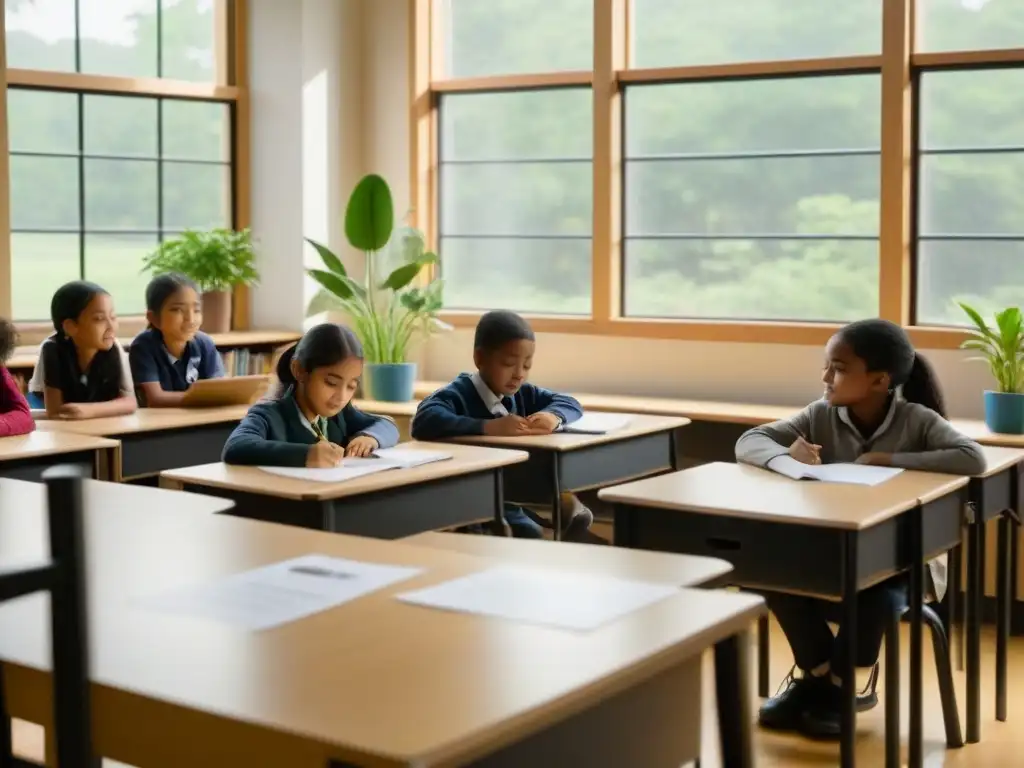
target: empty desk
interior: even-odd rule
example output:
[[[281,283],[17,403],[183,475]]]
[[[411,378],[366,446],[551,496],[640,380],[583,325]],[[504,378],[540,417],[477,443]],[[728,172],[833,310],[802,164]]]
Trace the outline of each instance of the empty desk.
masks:
[[[38,481],[43,471],[56,464],[73,464],[87,467],[91,476],[97,479],[106,480],[112,479],[119,461],[120,446],[117,441],[94,436],[57,432],[36,431],[30,434],[0,438],[0,477]]]

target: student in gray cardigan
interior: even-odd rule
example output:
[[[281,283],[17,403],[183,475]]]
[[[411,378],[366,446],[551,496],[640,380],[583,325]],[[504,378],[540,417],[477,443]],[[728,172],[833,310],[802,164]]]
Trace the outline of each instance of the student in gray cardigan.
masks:
[[[973,475],[984,471],[986,461],[979,446],[949,425],[935,374],[925,360],[916,353],[903,329],[888,321],[873,319],[848,324],[826,346],[823,376],[824,397],[790,418],[747,431],[736,444],[737,461],[771,469],[774,460],[785,455],[807,464],[852,462],[952,474]],[[758,716],[761,726],[778,730],[796,731],[813,738],[839,738],[841,681],[830,672],[843,641],[832,634],[818,601],[800,596],[771,593],[765,597],[785,633],[802,676],[789,675],[782,691],[763,705]],[[906,604],[908,585],[905,573],[861,592],[858,598],[855,666],[872,668],[877,662],[888,614]],[[945,557],[930,562],[931,592],[940,600],[945,590]],[[858,698],[858,709],[865,710],[877,705],[877,694],[873,691]]]

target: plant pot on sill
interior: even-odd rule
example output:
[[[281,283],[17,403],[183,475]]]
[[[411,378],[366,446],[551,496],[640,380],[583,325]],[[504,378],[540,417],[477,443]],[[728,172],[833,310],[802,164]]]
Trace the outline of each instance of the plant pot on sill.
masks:
[[[364,366],[362,388],[364,396],[369,399],[384,402],[408,402],[414,398],[417,369],[416,363],[403,362],[401,363],[369,363]]]
[[[203,319],[201,330],[207,334],[224,333],[231,330],[232,300],[232,291],[207,291],[202,294],[202,305]]]
[[[985,422],[990,431],[1001,434],[1024,434],[1024,394],[989,391],[984,391],[984,402]]]

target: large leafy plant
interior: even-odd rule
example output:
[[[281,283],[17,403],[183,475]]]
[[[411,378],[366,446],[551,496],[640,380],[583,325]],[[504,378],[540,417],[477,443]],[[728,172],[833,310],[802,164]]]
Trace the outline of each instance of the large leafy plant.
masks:
[[[255,255],[250,229],[237,231],[219,228],[206,231],[187,230],[178,237],[165,241],[153,252],[144,258],[143,271],[150,271],[156,274],[175,272],[183,274],[195,281],[203,292],[224,291],[239,285],[252,285],[259,282],[259,274],[255,264]]]
[[[972,350],[981,354],[971,359],[986,361],[997,384],[999,393],[1024,393],[1024,316],[1019,308],[1015,307],[1006,308],[994,315],[995,321],[994,327],[989,325],[976,310],[961,301],[960,306],[970,319],[974,327],[968,331],[973,337],[962,343],[961,348]]]
[[[326,269],[308,269],[308,273],[322,288],[314,297],[307,310],[310,315],[330,310],[340,310],[346,315],[363,344],[366,361],[370,363],[400,363],[406,361],[409,344],[417,333],[427,334],[445,325],[436,317],[442,306],[442,283],[441,279],[418,280],[424,269],[437,262],[436,254],[426,251],[422,233],[412,228],[402,228],[394,238],[394,212],[390,188],[382,177],[370,174],[364,177],[353,190],[346,209],[344,225],[346,238],[352,247],[363,252],[365,257],[365,279],[361,282],[349,276],[340,258],[324,245],[306,238],[319,255]],[[379,259],[389,243],[397,251],[400,264],[381,280]]]

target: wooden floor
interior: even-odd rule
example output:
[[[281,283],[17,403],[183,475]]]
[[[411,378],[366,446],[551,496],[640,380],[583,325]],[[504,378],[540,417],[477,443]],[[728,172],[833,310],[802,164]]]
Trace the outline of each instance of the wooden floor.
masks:
[[[930,643],[925,633],[924,701],[925,767],[930,768],[1000,768],[1024,764],[1024,637],[1012,638],[1009,665],[1009,722],[999,723],[994,720],[994,638],[990,627],[985,627],[983,636],[982,741],[954,751],[945,749],[944,732]],[[812,742],[796,737],[755,731],[756,765],[760,768],[788,768],[836,766],[838,762],[838,748],[836,744]],[[881,702],[874,710],[858,716],[858,765],[867,768],[883,765],[884,707]],[[702,768],[719,768],[711,657],[706,657]],[[43,736],[39,727],[15,721],[14,732],[16,751],[25,757],[42,762]],[[793,662],[784,638],[773,621],[772,630],[772,685],[776,685],[784,678]],[[904,673],[902,714],[904,724],[903,735],[905,744],[908,703],[906,697],[907,650],[909,642],[904,625],[902,669]],[[955,672],[959,710],[963,728],[965,713],[964,674]],[[106,760],[105,768],[119,765]]]

